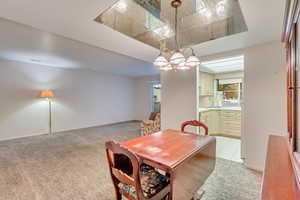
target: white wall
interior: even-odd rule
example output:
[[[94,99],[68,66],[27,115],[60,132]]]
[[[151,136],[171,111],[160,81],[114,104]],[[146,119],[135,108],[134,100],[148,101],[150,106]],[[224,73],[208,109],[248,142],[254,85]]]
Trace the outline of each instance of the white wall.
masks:
[[[161,121],[162,129],[171,129],[180,130],[181,123],[185,121],[197,119],[197,83],[197,73],[195,68],[192,70],[175,72],[173,71],[161,72],[162,93],[161,106],[161,113],[162,117]],[[190,127],[189,131],[195,132],[195,129],[191,128]]]
[[[136,110],[135,115],[135,119],[138,120],[144,120],[149,118],[150,114],[152,111],[152,94],[153,92],[152,87],[153,83],[161,81],[160,80],[160,76],[158,75],[156,76],[147,76],[141,77],[136,79],[136,93],[137,93],[136,97],[135,101],[136,100],[135,108]]]
[[[264,168],[264,164],[266,153],[268,137],[270,134],[279,135],[286,135],[287,130],[286,126],[287,122],[286,117],[286,96],[285,89],[286,85],[285,74],[285,62],[284,49],[282,43],[276,42],[278,43],[270,43],[248,49],[245,55],[245,75],[244,79],[245,83],[245,106],[244,113],[245,119],[244,123],[245,141],[246,165],[250,167],[262,170]]]
[[[53,127],[54,131],[60,131],[100,125],[135,119],[135,111],[136,81],[127,77],[85,70],[68,70],[35,65],[9,61],[0,60],[0,140],[47,133],[48,129],[48,106],[47,102],[38,98],[39,92],[45,89],[53,89],[55,93],[55,97],[53,101]]]
[[[262,170],[264,166],[268,136],[271,134],[282,135],[286,134],[286,111],[285,78],[284,50],[283,45],[279,42],[273,42],[259,45],[244,49],[203,57],[201,61],[206,61],[231,56],[244,54],[245,58],[245,72],[244,76],[245,88],[245,100],[244,104],[242,129],[243,145],[243,154],[245,157],[245,165],[251,168]],[[162,97],[162,116],[163,128],[169,128],[178,129],[182,121],[194,119],[197,114],[197,110],[196,101],[197,97],[196,86],[196,71],[188,72],[170,72],[162,73],[161,78],[163,84]]]

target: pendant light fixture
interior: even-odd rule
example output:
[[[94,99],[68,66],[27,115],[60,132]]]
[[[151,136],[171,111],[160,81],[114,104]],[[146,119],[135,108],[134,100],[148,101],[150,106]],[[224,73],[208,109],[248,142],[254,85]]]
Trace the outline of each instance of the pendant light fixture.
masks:
[[[160,54],[155,60],[153,63],[156,66],[161,70],[167,71],[170,70],[186,70],[199,65],[200,64],[200,60],[199,59],[195,54],[193,49],[191,48],[185,48],[181,49],[178,42],[178,9],[181,5],[182,4],[181,0],[174,0],[171,2],[171,6],[176,9],[175,10],[175,41],[176,49],[172,51],[167,49],[162,49]],[[186,53],[187,50],[191,50],[190,54]]]

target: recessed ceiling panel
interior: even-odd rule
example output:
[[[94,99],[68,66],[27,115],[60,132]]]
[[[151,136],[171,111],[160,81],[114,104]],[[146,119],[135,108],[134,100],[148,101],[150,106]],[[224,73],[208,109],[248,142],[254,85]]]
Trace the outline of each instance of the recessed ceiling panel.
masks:
[[[126,35],[156,48],[165,47],[171,49],[175,49],[175,32],[174,28],[175,16],[175,9],[171,7],[170,0],[120,0],[98,16],[98,17],[94,20]],[[244,19],[238,0],[184,0],[181,7],[178,8],[178,19],[179,31],[178,35],[180,46],[183,47],[194,45],[226,36],[247,31],[247,26]]]
[[[226,58],[215,60],[204,62],[202,62],[200,66],[200,70],[203,71],[213,73],[222,73],[238,71],[243,71],[244,69],[244,57],[242,54],[241,56],[237,56]]]

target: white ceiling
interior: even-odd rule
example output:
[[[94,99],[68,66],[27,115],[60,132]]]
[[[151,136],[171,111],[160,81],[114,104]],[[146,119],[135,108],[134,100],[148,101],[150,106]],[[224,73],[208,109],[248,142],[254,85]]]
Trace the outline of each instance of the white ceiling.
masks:
[[[34,63],[39,65],[60,68],[86,68],[99,71],[103,71],[121,75],[125,75],[134,77],[137,76],[145,76],[160,73],[151,63],[124,55],[96,47],[60,36],[52,34],[24,25],[0,18],[0,28],[1,32],[0,43],[0,59],[3,59],[17,61],[28,63]]]
[[[94,21],[94,18],[115,2],[115,0],[47,0],[40,1],[33,0],[0,0],[0,17],[1,17],[37,28],[47,32],[53,33],[98,47],[102,48],[142,60],[151,62],[160,51],[154,48],[128,37]],[[280,40],[285,4],[284,0],[240,0],[241,7],[249,30],[248,32],[235,35],[211,41],[195,46],[198,55],[206,55],[245,47],[274,40]],[[90,54],[83,49],[78,49],[74,51],[70,47],[65,49],[65,42],[60,43],[59,38],[54,44],[48,42],[52,49],[49,50],[43,39],[48,37],[40,35],[40,40],[35,42],[32,46],[33,49],[43,46],[42,51],[48,52],[52,52],[71,62],[85,61]],[[137,72],[137,75],[155,73],[153,67],[150,63],[144,72]],[[95,47],[93,58],[98,62],[89,61],[89,64],[98,67],[99,63],[96,58],[99,53]],[[128,59],[128,63],[124,63],[120,60],[119,66],[116,65],[116,70],[123,69],[126,64],[131,65],[132,60]],[[29,35],[14,35],[20,39],[28,39]],[[136,73],[136,68],[131,69],[129,66],[127,70],[132,70]],[[1,38],[3,29],[1,22]],[[43,33],[51,38],[50,34]],[[13,45],[12,50],[17,47]],[[65,53],[72,54],[66,56]]]

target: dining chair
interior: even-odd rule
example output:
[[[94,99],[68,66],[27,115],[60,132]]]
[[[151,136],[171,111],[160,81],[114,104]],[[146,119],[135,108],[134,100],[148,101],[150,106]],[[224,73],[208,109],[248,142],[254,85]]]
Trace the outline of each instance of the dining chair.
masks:
[[[204,128],[205,132],[205,135],[208,135],[208,127],[203,123],[199,121],[195,120],[190,120],[192,121],[187,121],[183,123],[182,122],[181,128],[181,132],[185,132],[185,128],[188,126],[193,126],[200,127]]]
[[[108,141],[110,142],[106,142],[106,148],[107,158],[109,166],[111,176],[115,190],[116,194],[116,200],[122,200],[122,195],[131,200],[160,200],[169,198],[170,188],[170,181],[168,176],[163,175],[158,172],[152,167],[148,165],[143,164],[140,160],[134,153],[127,149],[123,147],[119,144],[113,141]]]

